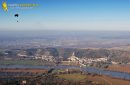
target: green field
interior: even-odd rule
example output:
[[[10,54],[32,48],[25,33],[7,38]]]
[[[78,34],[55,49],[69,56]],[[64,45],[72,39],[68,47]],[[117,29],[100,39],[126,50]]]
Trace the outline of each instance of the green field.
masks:
[[[64,74],[56,75],[60,78],[62,78],[67,80],[76,81],[80,81],[85,79],[86,77],[86,75],[82,75],[78,73],[79,74],[74,73],[76,74]]]
[[[31,65],[35,66],[44,65],[53,65],[55,64],[50,62],[39,60],[0,60],[0,65]]]

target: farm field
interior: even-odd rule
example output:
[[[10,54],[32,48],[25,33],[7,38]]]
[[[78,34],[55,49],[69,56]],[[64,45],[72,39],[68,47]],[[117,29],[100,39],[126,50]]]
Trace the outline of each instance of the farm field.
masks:
[[[130,73],[130,66],[126,65],[111,65],[106,69],[109,70],[114,71],[125,72]]]
[[[87,79],[87,81],[91,81],[93,84],[98,85],[96,84],[103,85],[130,85],[130,81],[123,80],[119,79],[112,78],[107,76],[102,76],[94,75],[96,76],[88,75],[74,74],[61,74],[56,76],[60,77],[58,78],[62,78],[68,80],[74,81],[78,81],[85,82]]]
[[[25,72],[38,73],[46,73],[47,71],[48,70],[40,69],[0,69],[0,72],[15,72],[13,73],[18,72]]]

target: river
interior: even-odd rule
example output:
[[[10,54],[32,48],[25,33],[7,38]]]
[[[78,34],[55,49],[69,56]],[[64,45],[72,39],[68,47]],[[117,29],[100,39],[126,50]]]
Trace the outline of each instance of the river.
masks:
[[[128,73],[122,72],[112,71],[106,70],[95,68],[89,67],[85,67],[71,66],[31,66],[17,65],[10,65],[12,66],[8,65],[10,66],[0,66],[0,68],[28,68],[35,69],[33,68],[40,69],[47,69],[48,70],[52,68],[59,69],[71,69],[69,68],[79,69],[85,72],[92,73],[94,73],[104,75],[111,76],[111,77],[123,79],[130,80],[130,74]]]

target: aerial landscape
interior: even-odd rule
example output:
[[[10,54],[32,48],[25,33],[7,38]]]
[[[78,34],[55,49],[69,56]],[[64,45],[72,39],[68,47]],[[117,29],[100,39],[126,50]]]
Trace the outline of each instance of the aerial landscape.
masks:
[[[39,85],[43,84],[48,85],[59,85],[63,82],[65,82],[64,85],[74,85],[72,84],[81,85],[87,85],[85,84],[92,85],[120,85],[124,84],[129,85],[130,75],[130,39],[128,38],[129,34],[128,32],[110,32],[106,31],[94,32],[73,32],[58,31],[52,32],[45,31],[43,32],[5,32],[0,34],[3,37],[0,37],[0,72],[0,78],[1,84],[11,84],[11,85],[16,83],[19,84],[25,83],[28,85],[34,85],[38,84]],[[110,35],[114,33],[116,35]],[[24,34],[24,36],[22,35],[18,35],[20,34]],[[119,37],[116,40],[115,37]]]
[[[130,23],[130,9],[129,0],[20,0],[7,0],[0,2],[2,5],[2,9],[0,9],[0,72],[0,85],[130,85]]]

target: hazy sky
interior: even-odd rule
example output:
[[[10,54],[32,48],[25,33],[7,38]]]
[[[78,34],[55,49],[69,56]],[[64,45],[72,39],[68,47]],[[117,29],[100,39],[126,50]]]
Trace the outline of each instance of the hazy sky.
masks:
[[[130,0],[7,0],[8,5],[9,4],[26,3],[35,3],[39,4],[39,6],[35,8],[31,9],[15,9],[9,8],[8,12],[7,13],[2,10],[2,8],[0,8],[0,31],[3,30],[48,30],[46,29],[53,30],[122,30],[127,31],[125,30],[130,30]],[[14,17],[14,14],[17,13],[20,15],[18,18]],[[0,3],[5,0],[0,0],[1,1]],[[19,20],[18,24],[17,21],[17,20]]]

